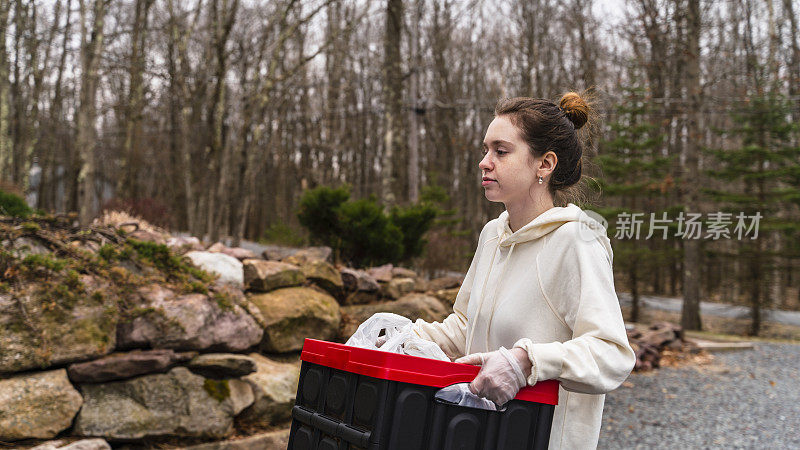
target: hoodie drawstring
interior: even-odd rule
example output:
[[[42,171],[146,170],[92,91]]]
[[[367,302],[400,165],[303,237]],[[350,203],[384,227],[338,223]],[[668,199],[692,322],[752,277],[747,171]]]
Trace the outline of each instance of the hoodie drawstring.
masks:
[[[475,319],[476,319],[481,310],[484,298],[485,298],[484,291],[490,275],[497,252],[500,247],[500,237],[498,237],[498,243],[493,252],[492,256],[487,273],[482,286],[481,293],[481,298],[478,304],[478,307],[475,313]],[[475,325],[476,320],[473,320],[472,326],[468,334],[466,345],[465,355],[469,355],[470,353],[472,339],[474,335],[476,324]]]
[[[502,269],[494,290],[492,300],[492,309],[487,324],[487,329],[486,336],[487,342],[486,346],[488,350],[488,337],[492,319],[494,314],[496,298],[499,290],[499,287],[516,243],[517,242],[512,242],[509,252],[503,264],[503,268]],[[484,295],[486,286],[491,273],[491,269],[496,255],[501,246],[499,238],[498,243],[493,254],[487,274],[485,278],[481,292],[481,300],[479,301],[478,308],[475,313],[475,320],[472,322],[476,322],[481,310],[483,302],[486,296]],[[476,326],[476,323],[473,323],[467,340],[466,353],[464,354],[470,354],[472,339],[473,339]]]
[[[491,312],[487,323],[486,342],[486,348],[489,349],[489,345],[488,338],[490,334],[491,326],[496,305],[496,300],[500,284],[502,282],[504,274],[509,262],[516,244],[516,242],[513,242],[504,263],[503,268],[498,279],[495,290],[493,296]]]

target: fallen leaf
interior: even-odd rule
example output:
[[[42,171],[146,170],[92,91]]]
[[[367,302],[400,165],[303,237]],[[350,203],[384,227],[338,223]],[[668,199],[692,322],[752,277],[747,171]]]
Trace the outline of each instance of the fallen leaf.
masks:
[[[634,387],[634,384],[632,382],[626,381],[622,383],[622,385],[623,387],[632,388]]]
[[[633,413],[635,409],[634,406],[630,405],[632,406],[629,406],[629,410],[628,408],[629,413]]]
[[[770,385],[774,387],[776,384],[774,381],[771,380],[769,381]]]

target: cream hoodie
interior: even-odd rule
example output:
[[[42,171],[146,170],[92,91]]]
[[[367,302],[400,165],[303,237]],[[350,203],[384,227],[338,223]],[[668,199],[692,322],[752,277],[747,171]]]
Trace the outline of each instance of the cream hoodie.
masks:
[[[485,225],[480,235],[476,252],[458,294],[451,314],[441,322],[428,323],[419,318],[413,326],[417,334],[436,343],[453,359],[470,353],[494,351],[501,347],[521,347],[527,351],[532,364],[529,386],[541,380],[556,379],[560,381],[559,402],[555,409],[549,449],[579,449],[596,448],[601,424],[605,393],[614,390],[627,378],[635,363],[635,355],[628,341],[614,284],[612,268],[613,254],[605,227],[570,202],[566,207],[552,207],[513,234],[509,228],[507,210]]]

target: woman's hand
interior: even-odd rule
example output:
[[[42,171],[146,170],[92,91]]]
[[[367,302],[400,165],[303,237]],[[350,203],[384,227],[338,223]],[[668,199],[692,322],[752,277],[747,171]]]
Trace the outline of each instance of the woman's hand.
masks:
[[[503,347],[496,351],[485,353],[475,353],[459,358],[454,362],[482,366],[480,371],[474,380],[469,385],[470,389],[474,394],[491,400],[500,407],[515,397],[519,390],[527,384],[525,373],[530,371],[531,365],[527,354],[523,349],[515,348],[510,351]]]

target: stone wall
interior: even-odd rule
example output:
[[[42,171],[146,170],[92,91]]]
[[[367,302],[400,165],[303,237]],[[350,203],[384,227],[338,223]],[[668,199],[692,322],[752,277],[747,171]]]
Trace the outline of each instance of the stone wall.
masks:
[[[5,269],[25,272],[0,288],[0,440],[22,448],[57,449],[176,447],[199,448],[285,448],[287,433],[273,430],[289,425],[300,368],[300,353],[305,337],[344,342],[361,322],[377,311],[391,311],[413,319],[441,320],[449,313],[460,283],[459,279],[420,280],[413,271],[389,265],[365,270],[333,266],[328,248],[272,249],[257,254],[243,248],[230,248],[218,243],[205,249],[197,239],[134,231],[93,241],[53,243],[58,230],[37,230],[30,224],[12,223],[0,233]],[[159,257],[175,266],[178,260],[212,274],[204,285],[190,276],[161,274],[162,264],[151,254],[152,264],[123,257],[131,242],[150,242],[149,253],[169,248],[169,255]],[[85,270],[54,267],[37,267],[26,273],[31,253],[56,260],[72,255],[59,250],[60,246],[75,248],[96,266]],[[55,280],[58,286],[42,295],[41,286]],[[205,275],[183,268],[201,279]]]

